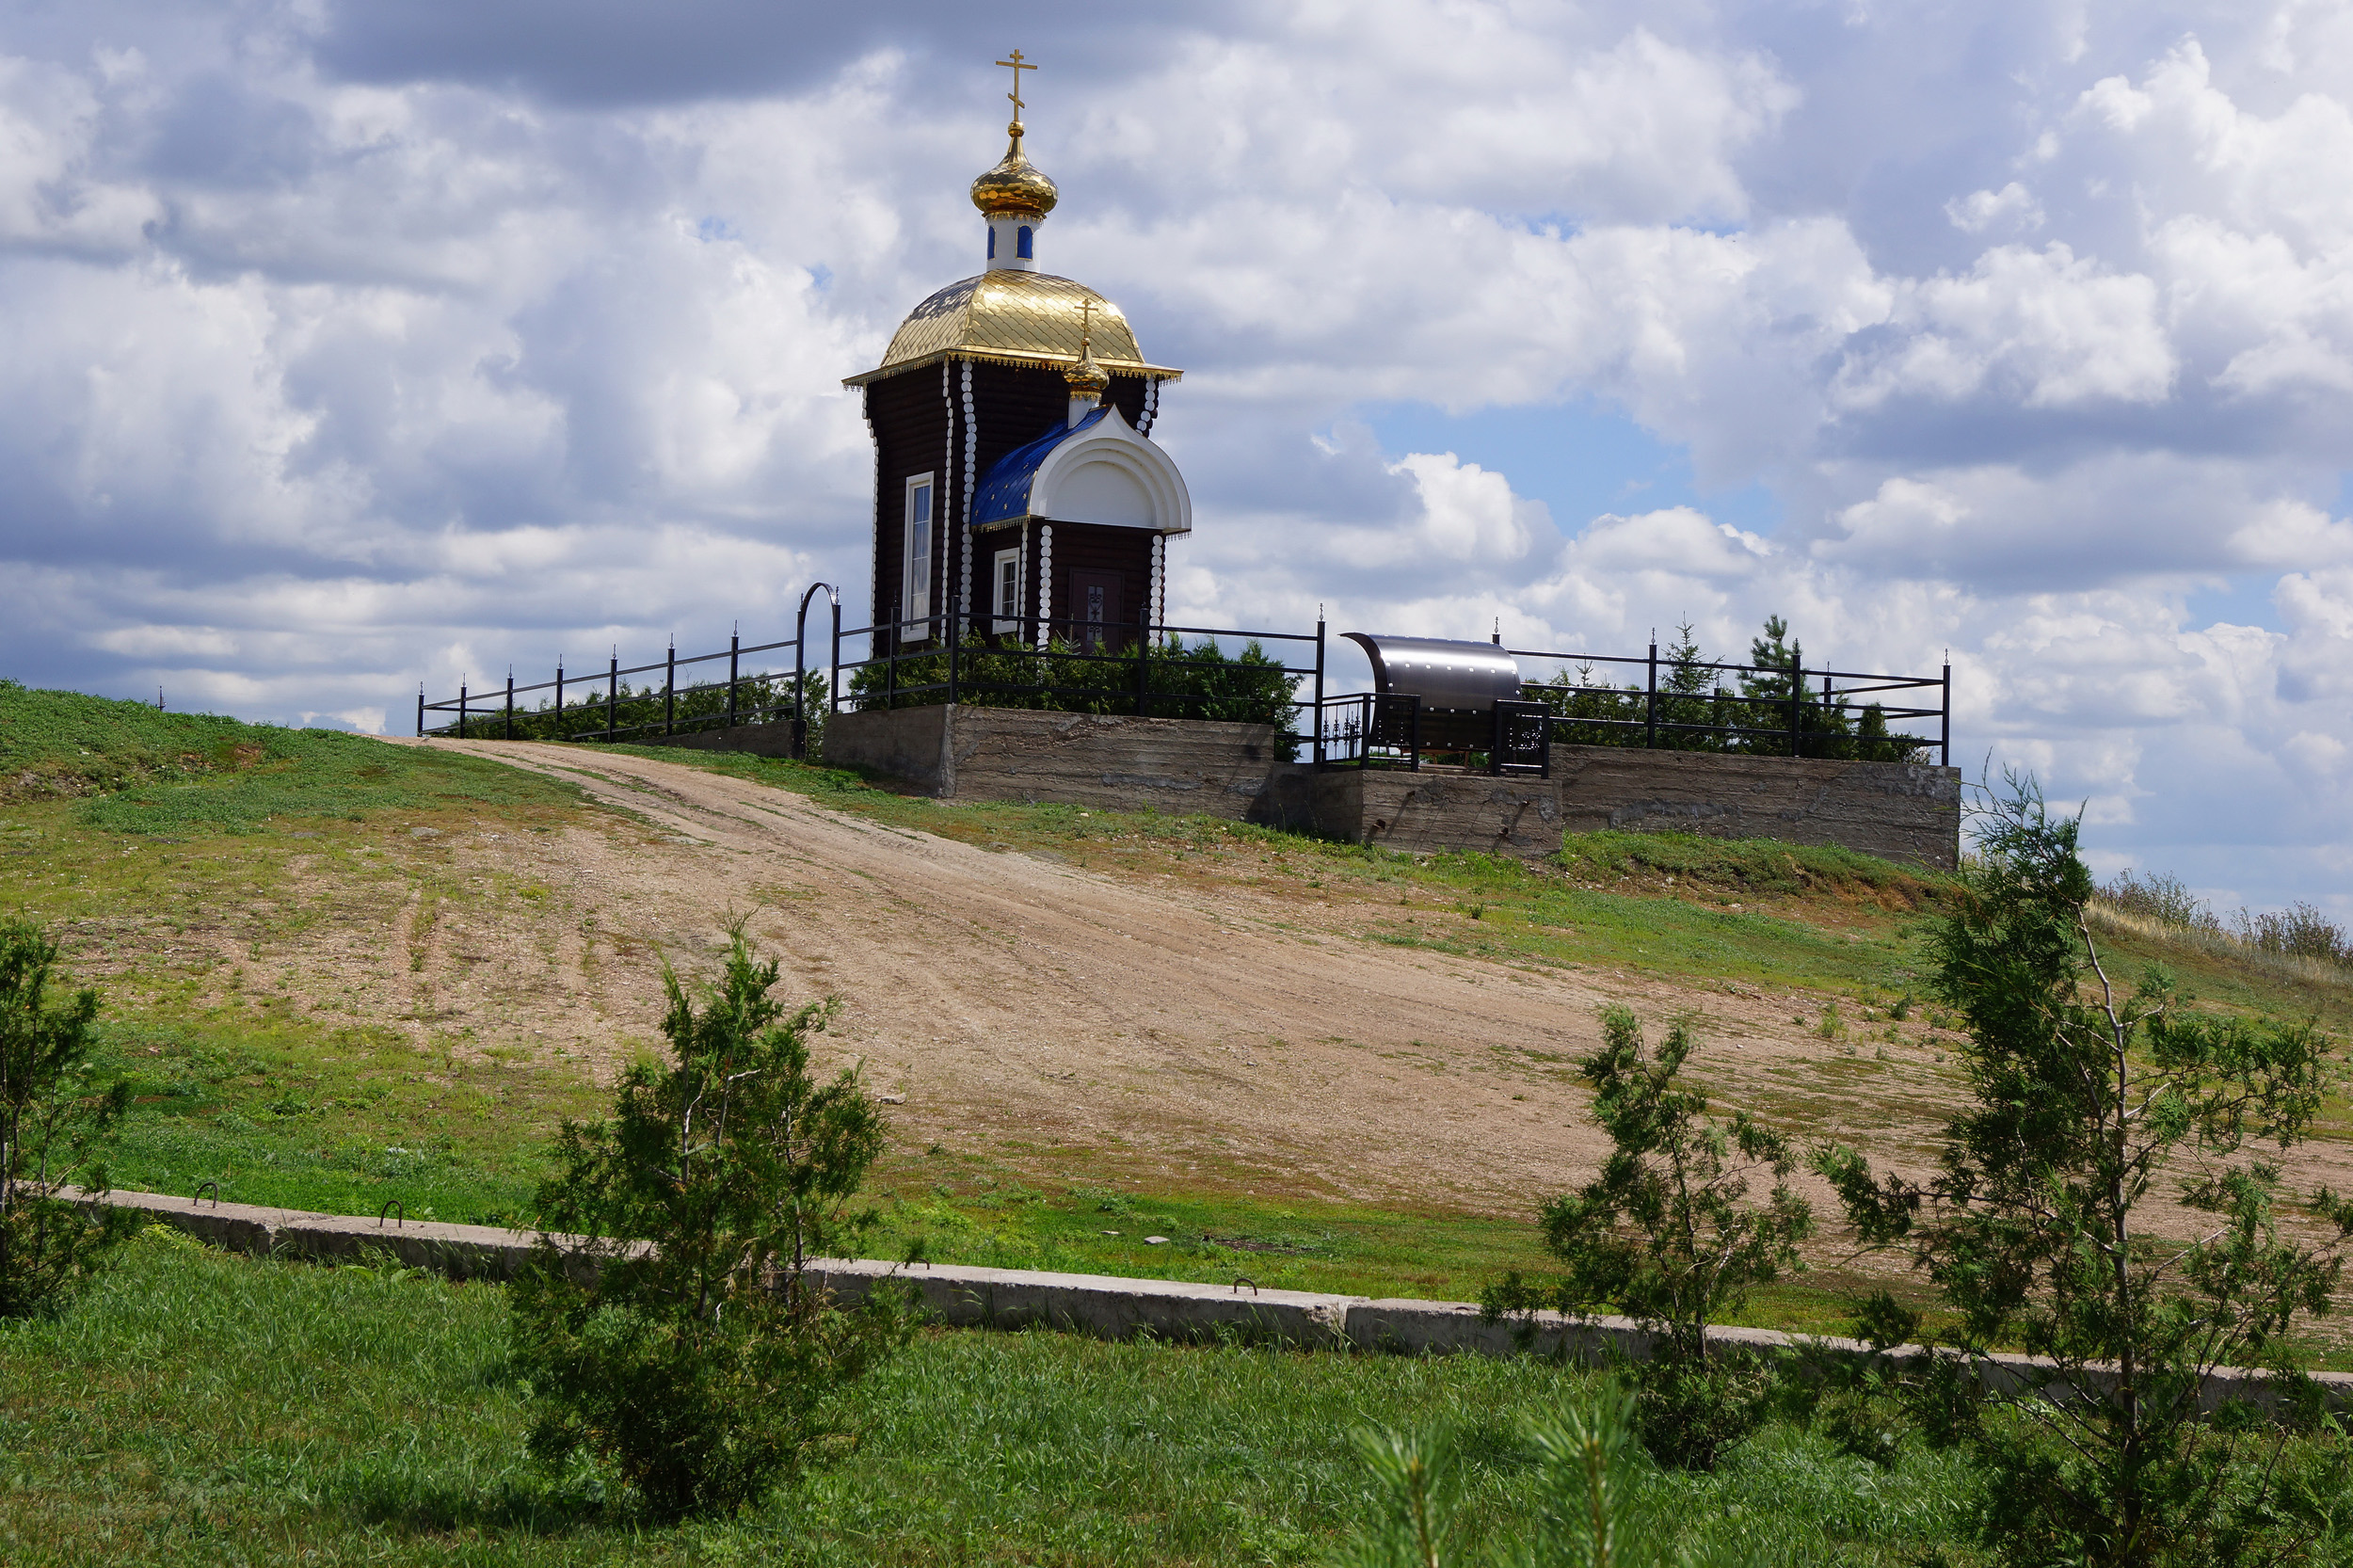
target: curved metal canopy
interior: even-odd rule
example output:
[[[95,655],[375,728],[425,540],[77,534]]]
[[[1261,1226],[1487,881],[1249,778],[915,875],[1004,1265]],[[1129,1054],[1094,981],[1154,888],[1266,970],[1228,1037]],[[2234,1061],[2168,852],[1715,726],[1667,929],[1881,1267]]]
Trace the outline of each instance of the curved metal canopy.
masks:
[[[1364,648],[1370,660],[1377,690],[1382,694],[1418,695],[1424,710],[1490,712],[1497,702],[1517,700],[1522,681],[1516,662],[1503,648],[1481,642],[1390,636],[1352,632],[1343,635]]]

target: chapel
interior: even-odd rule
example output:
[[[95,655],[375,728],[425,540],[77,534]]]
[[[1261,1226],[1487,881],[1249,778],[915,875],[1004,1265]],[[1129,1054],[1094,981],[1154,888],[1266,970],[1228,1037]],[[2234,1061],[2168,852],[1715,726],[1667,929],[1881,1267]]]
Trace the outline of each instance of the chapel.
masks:
[[[897,328],[878,366],[844,383],[860,390],[876,456],[872,584],[875,655],[938,645],[951,635],[1036,643],[1049,637],[1091,648],[1113,650],[1161,619],[1169,538],[1190,532],[1190,500],[1178,468],[1151,438],[1162,386],[1182,373],[1147,361],[1123,312],[1090,287],[1038,268],[1039,232],[1058,203],[1058,188],[1024,153],[1020,71],[1035,68],[1014,52],[1013,116],[1005,156],[971,183],[970,197],[984,221],[984,269],[922,299]]]

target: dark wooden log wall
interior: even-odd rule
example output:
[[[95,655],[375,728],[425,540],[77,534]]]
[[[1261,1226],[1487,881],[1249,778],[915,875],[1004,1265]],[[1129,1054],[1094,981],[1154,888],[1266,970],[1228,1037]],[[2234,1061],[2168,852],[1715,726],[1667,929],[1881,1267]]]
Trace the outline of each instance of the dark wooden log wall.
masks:
[[[965,429],[962,413],[963,363],[950,360],[944,395],[941,365],[930,365],[871,383],[865,389],[865,411],[877,449],[871,602],[873,621],[888,619],[900,612],[904,480],[926,472],[938,475],[933,606],[941,613],[952,609],[962,580]],[[1060,370],[975,362],[970,367],[977,439],[972,489],[999,458],[1066,422],[1069,391]],[[1148,385],[1142,376],[1114,376],[1107,396],[1132,426],[1142,427]],[[1135,619],[1149,587],[1149,537],[1143,543],[1143,575],[1130,590],[1123,580],[1123,616]],[[977,611],[989,555],[997,546],[976,540],[974,584]],[[1069,602],[1058,528],[1054,594],[1058,612]],[[1080,565],[1128,568],[1090,559]]]

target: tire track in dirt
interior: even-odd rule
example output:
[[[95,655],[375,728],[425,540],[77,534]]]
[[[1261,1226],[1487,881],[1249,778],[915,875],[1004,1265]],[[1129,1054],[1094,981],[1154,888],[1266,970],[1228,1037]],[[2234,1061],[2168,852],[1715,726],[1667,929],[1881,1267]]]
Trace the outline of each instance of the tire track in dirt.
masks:
[[[999,853],[847,815],[769,787],[667,762],[523,743],[429,742],[574,781],[593,798],[648,825],[645,842],[578,830],[505,850],[561,861],[536,869],[596,911],[600,929],[662,946],[683,969],[708,964],[728,913],[758,908],[750,931],[785,955],[792,989],[841,999],[832,1048],[864,1060],[877,1087],[907,1096],[896,1115],[904,1136],[1009,1149],[1059,1147],[1248,1187],[1525,1209],[1533,1196],[1589,1176],[1604,1150],[1563,1060],[1597,1043],[1599,1004],[1625,999],[1654,1018],[1695,1000],[1675,988],[1576,972],[1529,973],[1482,960],[1378,945],[1298,925],[1317,916],[1219,892],[1144,887],[1018,853]],[[1765,1005],[1710,997],[1711,1011],[1749,1011],[1741,1057],[1712,1052],[1718,1080],[1758,1076],[1830,1048],[1769,1035]],[[649,1035],[659,1013],[650,973],[629,1007]]]

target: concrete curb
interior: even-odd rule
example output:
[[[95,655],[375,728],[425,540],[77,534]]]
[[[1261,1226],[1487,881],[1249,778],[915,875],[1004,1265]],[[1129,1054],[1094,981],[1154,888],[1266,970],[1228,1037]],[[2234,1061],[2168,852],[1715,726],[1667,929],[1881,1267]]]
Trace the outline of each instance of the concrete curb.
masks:
[[[810,1265],[815,1280],[846,1304],[862,1300],[877,1282],[895,1278],[912,1287],[923,1306],[951,1326],[1007,1329],[1044,1328],[1116,1339],[1149,1337],[1191,1341],[1230,1337],[1305,1348],[1410,1354],[1553,1355],[1590,1364],[1648,1358],[1656,1336],[1627,1318],[1536,1313],[1499,1322],[1484,1322],[1477,1304],[1362,1297],[1163,1280],[957,1266],[826,1259]],[[115,1192],[87,1202],[133,1209],[226,1249],[266,1256],[331,1260],[378,1254],[462,1279],[508,1280],[537,1244],[537,1233],[430,1222],[408,1223],[185,1199],[149,1192]],[[2041,1358],[1998,1353],[1978,1365],[1978,1377],[2008,1391],[2030,1386],[2061,1404],[2110,1387],[2114,1374],[2094,1369],[2077,1384],[2062,1380],[2055,1364]],[[1710,1329],[1710,1344],[1770,1353],[1791,1352],[1806,1362],[1865,1360],[1875,1353],[1860,1341],[1737,1327]],[[2202,1413],[2237,1400],[2275,1412],[2284,1401],[2265,1372],[2218,1368],[2199,1391]],[[2313,1373],[2332,1409],[2353,1409],[2353,1373]],[[1898,1366],[1935,1352],[1899,1346],[1884,1358]]]

